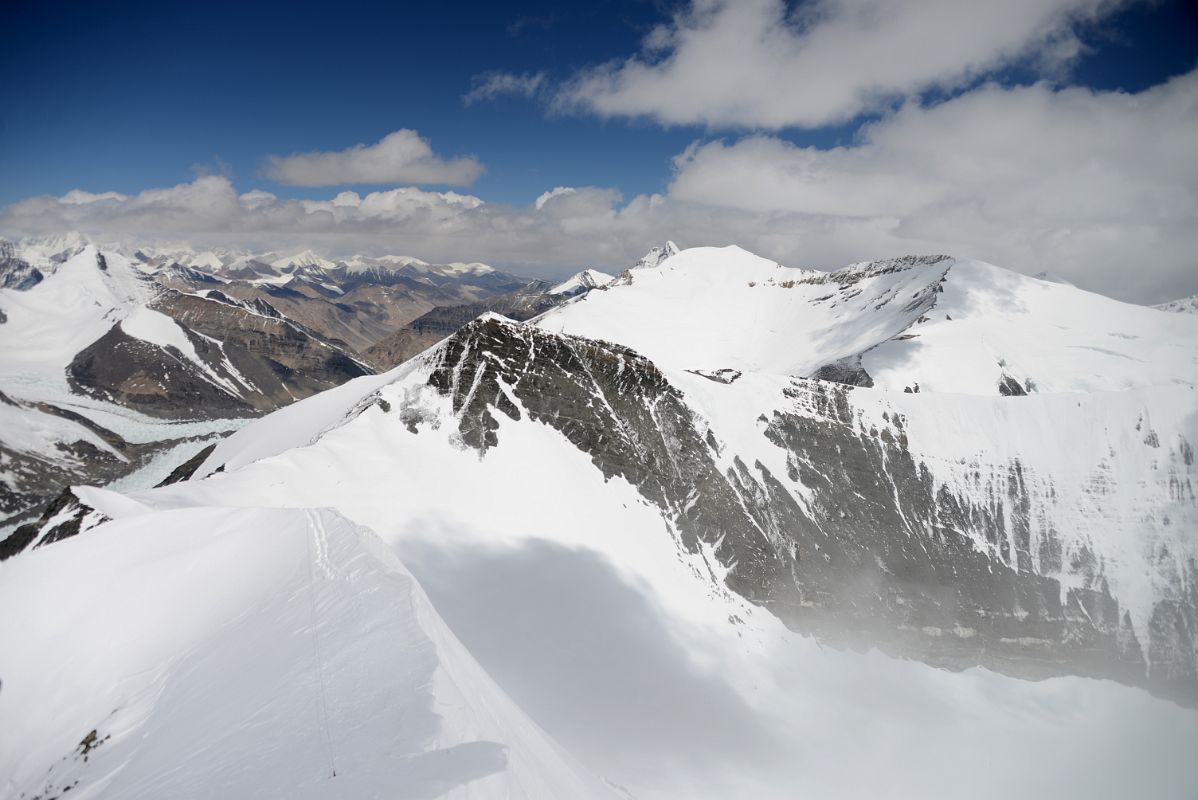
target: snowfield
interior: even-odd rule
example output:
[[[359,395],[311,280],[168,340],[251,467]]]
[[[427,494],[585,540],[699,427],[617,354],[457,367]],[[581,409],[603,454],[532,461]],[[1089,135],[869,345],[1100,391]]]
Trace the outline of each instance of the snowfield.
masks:
[[[79,491],[82,501],[113,521],[0,564],[0,607],[22,610],[0,620],[0,798],[74,797],[753,798],[1192,798],[1198,783],[1198,712],[1113,681],[1073,677],[1026,681],[977,667],[953,673],[879,653],[821,646],[730,589],[715,545],[687,546],[673,517],[622,476],[605,476],[591,455],[530,413],[511,384],[498,391],[520,414],[495,416],[495,444],[483,452],[467,444],[457,423],[481,384],[480,370],[460,406],[429,383],[447,342],[389,372],[357,379],[252,422],[217,445],[191,480],[142,492]],[[790,269],[735,248],[678,250],[671,245],[628,273],[524,326],[492,318],[499,325],[615,341],[649,357],[708,434],[721,469],[760,463],[804,509],[816,502],[810,487],[788,476],[788,452],[763,435],[769,414],[817,415],[806,403],[812,375],[832,363],[865,371],[873,385],[847,390],[846,425],[901,430],[931,477],[963,498],[992,499],[1017,461],[1028,492],[1035,569],[1049,570],[1040,542],[1060,543],[1062,588],[1080,579],[1067,564],[1083,547],[1103,559],[1105,578],[1143,631],[1154,600],[1173,590],[1178,565],[1198,556],[1198,515],[1191,444],[1198,441],[1198,318],[1131,306],[973,261],[937,258],[856,265],[836,274]],[[999,393],[1008,376],[1027,396]],[[971,543],[999,560],[995,544]],[[1001,534],[1016,540],[1009,514]]]
[[[412,577],[379,539],[331,511],[191,509],[153,515],[126,503],[126,518],[107,524],[102,536],[81,538],[29,554],[4,568],[0,599],[6,608],[31,608],[32,615],[8,615],[0,625],[1,717],[23,723],[0,727],[0,769],[5,797],[53,796],[138,798],[235,796],[240,797],[610,797],[602,785],[569,759],[481,670],[437,615]]]

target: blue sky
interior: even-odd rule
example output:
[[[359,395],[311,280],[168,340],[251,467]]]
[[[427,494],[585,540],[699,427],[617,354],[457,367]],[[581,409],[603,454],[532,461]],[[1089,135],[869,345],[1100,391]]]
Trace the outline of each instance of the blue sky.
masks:
[[[519,8],[501,3],[157,3],[68,3],[67,14],[53,3],[20,4],[0,64],[7,77],[0,148],[0,204],[38,193],[61,194],[73,188],[130,192],[189,179],[196,165],[215,170],[227,163],[240,185],[286,190],[258,177],[261,158],[269,154],[341,148],[378,139],[398,128],[413,128],[430,139],[439,153],[479,155],[489,169],[473,189],[490,199],[528,204],[550,184],[617,184],[633,193],[661,189],[669,159],[694,137],[694,131],[663,131],[651,125],[545,115],[535,103],[519,100],[463,105],[474,75],[494,70],[565,72],[633,50],[641,35],[663,16],[652,4],[639,2],[531,3]]]
[[[674,126],[546,112],[539,103],[518,97],[464,105],[473,77],[494,70],[568,75],[579,68],[631,54],[651,27],[667,20],[673,5],[634,0],[610,0],[591,3],[295,3],[27,2],[11,7],[5,48],[0,53],[0,74],[6,75],[0,139],[0,204],[37,194],[61,194],[73,188],[129,193],[188,180],[196,170],[230,170],[240,188],[262,187],[289,197],[303,192],[262,178],[259,167],[265,155],[341,148],[378,139],[399,127],[419,130],[441,154],[476,154],[488,168],[471,190],[489,200],[527,205],[552,185],[614,185],[627,196],[664,190],[671,159],[693,140],[710,134],[705,126]],[[1198,11],[1180,1],[1131,8],[1085,31],[1093,51],[1075,66],[1070,82],[1097,88],[1138,90],[1192,68],[1198,55]],[[784,132],[788,140],[825,147],[851,140],[855,123]],[[1016,67],[1000,74],[1006,81],[1035,80],[1036,74]]]
[[[1012,156],[985,149],[985,126],[967,129],[993,167],[990,181],[934,197],[917,210],[886,187],[893,171],[912,160],[920,124],[944,131],[944,121],[989,113],[1017,139],[1040,126],[1069,140],[1068,125],[1077,125],[1078,148],[1110,172],[1095,191],[1144,195],[1137,207],[1196,192],[1188,175],[1172,176],[1170,185],[1140,185],[1163,170],[1094,140],[1093,120],[1132,110],[1198,65],[1198,12],[1191,1],[1063,0],[981,3],[964,17],[927,8],[936,0],[830,0],[784,5],[779,0],[556,3],[142,3],[10,3],[6,9],[6,46],[0,50],[0,229],[8,235],[43,232],[52,224],[144,237],[181,236],[255,244],[313,243],[333,249],[403,249],[421,256],[478,258],[550,273],[581,265],[615,266],[646,244],[671,235],[700,243],[743,242],[768,255],[821,266],[908,249],[963,247],[1021,270],[1049,266],[1114,294],[1114,265],[1088,267],[1111,233],[1109,209],[1002,240],[996,206],[1017,207],[1002,165]],[[407,181],[286,186],[266,175],[266,158],[370,145],[403,128],[424,140],[440,160],[472,155],[485,167],[480,178],[457,186]],[[278,219],[347,189],[366,194],[408,186],[435,193],[451,188],[486,201],[481,209],[427,210],[441,201],[419,195],[425,228],[411,218],[409,198],[386,198],[409,209],[384,230],[355,219],[313,231],[310,218],[289,228]],[[225,179],[196,186],[206,198],[187,225],[176,207],[167,223],[125,197],[83,207],[30,203],[35,196],[60,197],[75,189],[132,195],[191,183],[204,174]],[[1148,241],[1167,239],[1167,272],[1144,296],[1198,289],[1180,255],[1190,247],[1166,212]],[[1160,131],[1181,139],[1185,86],[1150,102],[1162,119],[1143,118],[1142,148]],[[270,222],[208,214],[229,194],[263,189],[274,197]],[[463,97],[494,74],[543,77],[532,97],[504,93],[468,104]],[[926,224],[936,213],[989,205],[948,236]],[[851,193],[899,198],[835,211]],[[535,210],[533,201],[558,185],[580,190]],[[924,170],[907,178],[915,194],[937,194]],[[1060,185],[1030,192],[1042,197],[1063,187],[1078,165],[1061,164]],[[914,68],[929,51],[951,51],[936,64]],[[1055,252],[1062,224],[1080,233]],[[1093,109],[1080,113],[1069,91],[1079,90]],[[1042,240],[1038,250],[1020,249],[1030,235]],[[766,50],[794,68],[776,70]],[[827,196],[810,200],[812,186],[826,186]],[[726,64],[733,88],[718,88]],[[783,186],[770,173],[773,167],[795,185]]]

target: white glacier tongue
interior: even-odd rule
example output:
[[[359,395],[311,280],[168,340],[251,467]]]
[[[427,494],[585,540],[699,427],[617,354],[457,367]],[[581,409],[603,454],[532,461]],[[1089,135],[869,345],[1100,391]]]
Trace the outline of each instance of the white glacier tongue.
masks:
[[[411,575],[380,540],[331,511],[196,508],[111,521],[100,535],[82,537],[31,553],[4,567],[0,603],[27,611],[0,619],[1,718],[22,723],[0,726],[0,796],[161,798],[274,796],[287,797],[531,798],[612,796],[530,721],[483,672],[443,623]]]

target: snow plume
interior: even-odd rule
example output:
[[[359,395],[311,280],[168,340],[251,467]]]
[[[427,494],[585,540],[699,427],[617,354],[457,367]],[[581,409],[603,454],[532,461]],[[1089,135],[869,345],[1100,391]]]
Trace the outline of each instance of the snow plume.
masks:
[[[360,144],[337,152],[312,152],[287,156],[268,156],[265,172],[268,177],[283,184],[297,186],[329,186],[351,184],[389,184],[400,183],[466,185],[473,183],[483,172],[483,165],[472,156],[444,160],[433,152],[429,142],[413,130],[400,128],[373,145]]]
[[[696,0],[686,9],[645,37],[642,54],[582,71],[557,94],[556,105],[613,117],[645,117],[667,125],[688,124],[738,128],[816,127],[841,122],[881,108],[897,98],[917,96],[926,90],[955,88],[998,68],[1032,58],[1045,70],[1054,71],[1082,51],[1075,29],[1124,5],[1116,0],[1013,0],[1004,3],[909,0],[819,0],[790,11],[782,0]]]
[[[1198,74],[1197,70],[1136,94],[1038,85],[1010,88],[987,85],[932,107],[913,102],[865,127],[853,145],[828,149],[802,147],[768,134],[697,142],[676,157],[667,192],[624,199],[614,188],[557,186],[526,207],[487,202],[473,195],[405,188],[304,200],[283,199],[260,189],[239,194],[228,177],[213,176],[128,197],[112,194],[30,198],[0,210],[0,234],[21,236],[79,229],[96,235],[190,239],[194,245],[293,250],[307,245],[329,254],[409,252],[434,261],[477,260],[557,279],[589,266],[617,273],[665,238],[695,246],[735,243],[791,266],[834,268],[846,263],[907,253],[944,253],[975,257],[1033,275],[1046,270],[1085,288],[1136,302],[1160,302],[1198,292],[1192,257],[1198,246],[1198,142],[1188,133],[1198,128]]]

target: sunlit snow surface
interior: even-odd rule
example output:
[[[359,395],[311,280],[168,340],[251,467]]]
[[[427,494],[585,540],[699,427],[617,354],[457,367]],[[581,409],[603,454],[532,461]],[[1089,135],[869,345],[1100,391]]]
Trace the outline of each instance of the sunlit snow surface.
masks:
[[[546,425],[500,417],[499,444],[482,456],[459,441],[449,401],[426,385],[430,366],[418,359],[387,374],[359,379],[254,422],[221,443],[200,471],[209,478],[130,495],[90,491],[85,500],[117,521],[0,565],[0,603],[22,611],[0,620],[0,769],[2,797],[28,796],[78,780],[71,797],[584,797],[591,793],[642,798],[818,797],[1191,798],[1198,783],[1198,713],[1111,682],[1072,678],[1026,682],[979,669],[950,673],[880,655],[823,649],[723,587],[723,568],[709,552],[687,553],[662,514],[621,478],[606,481],[587,456]],[[1115,448],[1146,447],[1129,433],[1145,412],[1161,437],[1195,432],[1193,328],[1082,299],[1098,310],[1035,318],[1076,331],[1048,343],[997,323],[900,357],[876,347],[879,388],[853,394],[863,413],[901,410],[933,471],[980,452],[999,462],[1015,453],[1064,484]],[[791,377],[870,348],[938,312],[969,322],[968,302],[1004,303],[969,282],[992,267],[966,265],[961,288],[950,274],[930,315],[887,305],[960,263],[871,278],[872,311],[841,315],[777,284],[811,275],[726,251],[685,251],[657,269],[636,270],[631,284],[598,291],[539,320],[540,325],[622,342],[651,356],[732,453],[759,460],[782,475],[784,454],[761,437],[756,415],[779,403]],[[1081,519],[1078,535],[1096,537],[1113,558],[1133,559],[1137,504],[1151,502],[1155,484],[1141,480],[1164,455],[1151,447],[1116,461],[1129,474],[1109,476],[1129,498],[1111,519]],[[1000,399],[991,380],[1004,367],[971,362],[978,353],[1036,373],[1040,396]],[[1030,308],[1083,294],[1071,288],[1017,277],[1019,302]],[[1059,353],[1097,330],[1135,336],[1075,354],[1087,364],[1070,366]],[[686,371],[728,368],[745,373],[729,385]],[[1066,494],[1059,513],[1079,516],[1093,508]],[[412,433],[396,411],[419,408],[424,422]],[[94,728],[102,741],[82,763],[79,745]],[[901,392],[918,379],[921,394]]]
[[[395,555],[375,537],[331,511],[195,509],[146,516],[126,502],[127,519],[108,524],[104,534],[37,551],[5,567],[0,593],[2,607],[30,610],[1,620],[3,691],[0,695],[0,767],[6,796],[59,796],[70,788],[70,797],[441,797],[588,797],[601,791],[493,683],[450,633]]]

